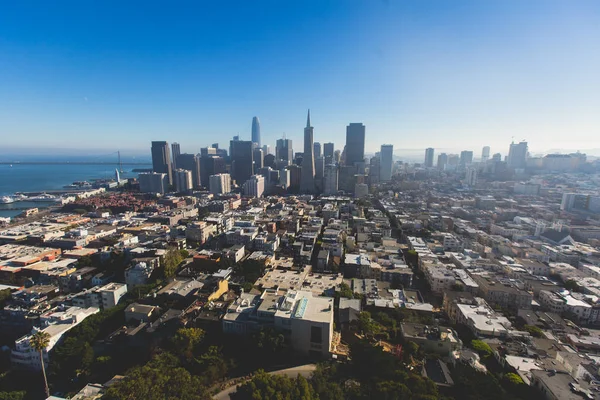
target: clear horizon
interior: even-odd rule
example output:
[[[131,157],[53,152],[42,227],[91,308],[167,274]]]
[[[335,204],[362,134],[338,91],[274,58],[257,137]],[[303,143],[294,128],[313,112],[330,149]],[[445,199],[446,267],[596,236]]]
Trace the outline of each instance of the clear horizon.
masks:
[[[11,3],[0,6],[0,123],[4,152],[39,148],[76,153],[92,148],[148,154],[152,139],[180,143],[183,152],[194,152],[217,141],[224,148],[235,134],[250,139],[252,116],[260,117],[263,144],[272,146],[285,133],[300,152],[306,109],[310,107],[316,142],[334,142],[338,150],[344,148],[346,124],[359,121],[366,125],[367,152],[374,153],[382,143],[392,143],[396,150],[435,148],[472,151],[477,156],[485,144],[505,156],[511,141],[527,140],[532,153],[600,149],[600,76],[600,53],[595,50],[600,40],[600,5],[594,1],[506,1],[306,2],[235,2],[229,5],[182,2],[169,7],[144,2],[144,7],[111,2]]]

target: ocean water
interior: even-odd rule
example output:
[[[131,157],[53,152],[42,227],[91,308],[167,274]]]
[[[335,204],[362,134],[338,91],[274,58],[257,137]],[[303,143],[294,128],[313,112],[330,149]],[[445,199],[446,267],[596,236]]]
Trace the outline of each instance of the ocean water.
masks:
[[[103,164],[98,165],[94,164],[77,165],[69,164],[18,164],[0,164],[0,196],[12,195],[16,192],[27,192],[51,190],[61,190],[64,186],[76,181],[80,181],[96,179],[107,179],[114,178],[117,165]],[[13,217],[22,211],[14,209],[21,207],[42,207],[50,203],[43,203],[17,202],[9,204],[0,204],[0,217]],[[138,176],[131,170],[138,168],[150,168],[152,165],[125,165],[121,179]]]

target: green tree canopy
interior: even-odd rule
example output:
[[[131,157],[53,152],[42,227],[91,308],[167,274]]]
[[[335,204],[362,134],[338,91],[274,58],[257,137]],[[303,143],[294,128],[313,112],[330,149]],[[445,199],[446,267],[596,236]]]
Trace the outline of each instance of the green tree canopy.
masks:
[[[481,358],[483,359],[487,358],[492,355],[493,352],[490,346],[486,343],[480,340],[472,340],[471,343],[471,347],[476,351],[477,351]]]
[[[304,377],[300,376],[294,379],[283,375],[270,375],[261,370],[250,380],[240,386],[235,394],[231,395],[231,399],[238,400],[252,399],[261,400],[320,400],[316,394],[314,389]]]
[[[110,400],[125,400],[134,399],[157,400],[174,399],[191,400],[209,400],[210,397],[197,376],[193,376],[184,368],[179,365],[177,358],[167,352],[157,356],[144,366],[135,368],[129,371],[124,379],[110,387],[103,398]]]
[[[205,334],[204,330],[197,328],[180,328],[176,333],[172,340],[176,353],[181,357],[188,361],[192,360],[195,348],[202,340]]]

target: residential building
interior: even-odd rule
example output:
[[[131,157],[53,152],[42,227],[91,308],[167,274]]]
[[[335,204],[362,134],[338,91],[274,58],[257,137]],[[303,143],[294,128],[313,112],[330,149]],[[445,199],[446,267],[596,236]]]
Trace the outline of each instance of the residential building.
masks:
[[[248,197],[262,197],[265,189],[265,181],[263,175],[253,175],[244,183],[243,188],[244,195]]]
[[[209,187],[210,193],[215,194],[225,194],[231,192],[231,178],[229,174],[225,173],[220,173],[222,174],[211,175],[209,181]]]
[[[192,172],[188,170],[182,169],[176,169],[174,175],[175,187],[177,192],[181,193],[191,191],[193,187]]]
[[[434,149],[432,148],[427,148],[425,152],[425,156],[424,165],[426,168],[430,168],[433,167],[434,155]]]
[[[140,191],[146,193],[163,194],[169,192],[169,179],[167,174],[161,173],[152,172],[150,173],[141,173],[138,175],[138,179],[140,186]]]

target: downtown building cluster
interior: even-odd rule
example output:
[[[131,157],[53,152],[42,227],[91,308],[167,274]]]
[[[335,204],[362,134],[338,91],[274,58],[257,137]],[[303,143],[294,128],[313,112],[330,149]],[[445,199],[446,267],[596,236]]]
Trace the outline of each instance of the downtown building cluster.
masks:
[[[167,336],[180,327],[196,327],[236,340],[267,330],[275,330],[296,353],[316,359],[344,360],[351,357],[349,343],[366,337],[359,327],[369,316],[404,317],[396,324],[402,343],[413,342],[425,350],[423,360],[412,359],[411,365],[443,387],[452,386],[452,366],[461,363],[485,372],[487,362],[470,346],[473,338],[486,343],[505,374],[511,372],[549,398],[594,397],[600,362],[600,215],[598,208],[599,163],[579,154],[568,155],[569,163],[534,161],[521,143],[511,145],[508,159],[491,155],[485,147],[479,160],[469,151],[436,159],[434,148],[426,149],[424,163],[406,163],[394,156],[392,145],[383,145],[377,155],[365,161],[365,125],[349,124],[345,149],[337,152],[332,143],[317,144],[309,115],[305,124],[303,154],[294,153],[290,139],[279,139],[275,154],[265,154],[256,171],[256,155],[261,154],[258,118],[253,125],[253,141],[231,140],[229,153],[215,145],[201,149],[200,155],[187,155],[165,142],[153,142],[154,171],[146,176],[160,176],[160,190],[147,190],[144,173],[122,186],[88,196],[83,193],[57,211],[15,222],[0,231],[0,283],[11,292],[0,314],[0,329],[14,337],[11,349],[12,367],[37,369],[42,366],[28,342],[34,330],[44,330],[53,336],[43,358],[52,369],[52,348],[60,346],[64,333],[90,316],[122,306],[118,329],[98,339],[96,345],[149,349],[154,338]],[[376,337],[385,350],[401,356],[401,350],[390,338]],[[180,180],[187,190],[178,190],[177,172],[192,178]],[[168,264],[175,253],[180,255],[175,266]]]

